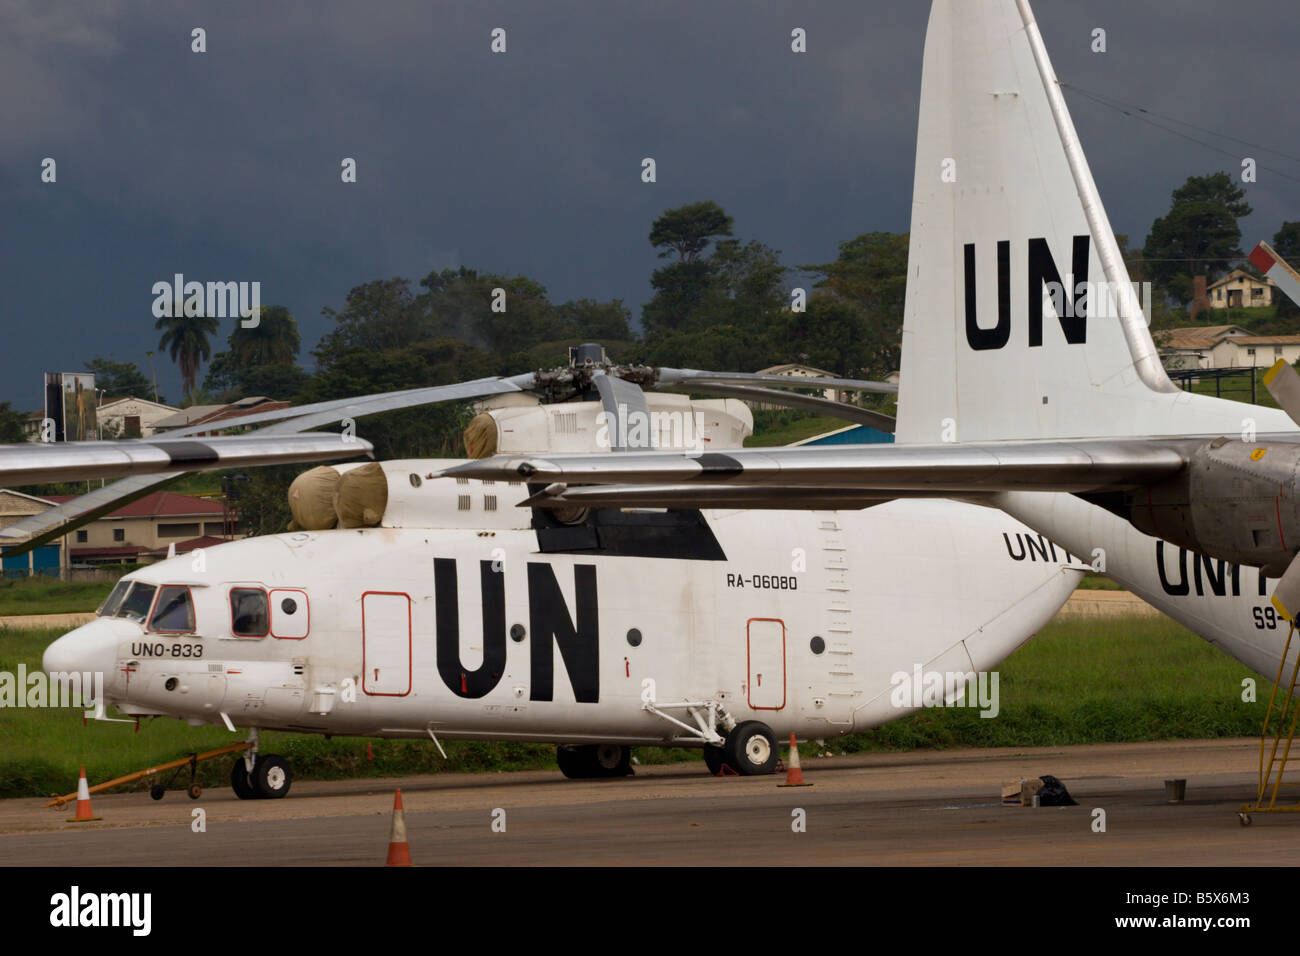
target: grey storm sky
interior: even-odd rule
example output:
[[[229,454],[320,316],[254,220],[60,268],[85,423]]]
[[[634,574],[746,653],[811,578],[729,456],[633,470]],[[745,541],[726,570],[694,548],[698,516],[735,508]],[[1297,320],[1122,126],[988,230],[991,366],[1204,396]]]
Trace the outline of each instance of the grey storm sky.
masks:
[[[480,2],[55,2],[0,0],[0,398],[24,410],[40,407],[40,371],[77,370],[95,355],[136,362],[149,375],[146,351],[156,347],[151,286],[180,272],[189,279],[261,281],[263,304],[285,304],[301,323],[304,363],[351,286],[394,275],[417,281],[431,270],[457,266],[529,276],[547,286],[552,300],[622,298],[638,316],[658,260],[647,239],[652,220],[667,207],[714,198],[734,217],[737,236],[771,244],[788,265],[831,260],[839,242],[869,230],[907,230],[927,2],[922,0],[610,3],[603,0]],[[1300,157],[1293,94],[1300,16],[1291,0],[1038,0],[1033,7],[1061,80]],[[1230,157],[1066,93],[1113,226],[1139,243],[1187,175],[1240,168],[1240,156],[1254,155],[1263,167],[1247,195],[1256,212],[1242,224],[1244,249],[1300,216],[1300,163],[1208,134]],[[173,402],[180,397],[179,375],[169,358],[156,355],[160,390]],[[358,183],[340,182],[341,158],[357,158]],[[41,159],[57,159],[58,183],[40,183]],[[789,51],[793,27],[807,30],[808,53]],[[507,53],[490,53],[490,30],[507,30]],[[658,183],[642,184],[640,162],[656,159]],[[207,30],[207,53],[191,53],[190,31]],[[1089,49],[1095,27],[1107,30],[1107,53]]]

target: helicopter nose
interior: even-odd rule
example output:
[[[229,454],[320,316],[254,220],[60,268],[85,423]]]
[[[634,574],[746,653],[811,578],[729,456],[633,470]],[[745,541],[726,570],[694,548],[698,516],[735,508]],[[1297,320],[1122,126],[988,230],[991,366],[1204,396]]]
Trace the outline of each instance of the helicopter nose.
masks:
[[[113,671],[116,660],[117,636],[111,624],[105,622],[93,621],[58,638],[45,649],[42,660],[42,667],[48,675],[91,672],[104,674],[105,683]]]

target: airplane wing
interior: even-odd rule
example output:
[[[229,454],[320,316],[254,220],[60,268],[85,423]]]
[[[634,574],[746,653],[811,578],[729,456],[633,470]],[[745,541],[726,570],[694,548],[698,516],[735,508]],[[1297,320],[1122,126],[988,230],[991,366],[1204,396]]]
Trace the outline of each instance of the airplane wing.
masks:
[[[455,466],[443,472],[445,476],[517,481],[554,486],[550,495],[563,495],[568,502],[596,501],[610,489],[590,490],[572,486],[619,486],[622,507],[664,498],[664,485],[687,498],[686,488],[708,489],[713,496],[728,488],[763,489],[770,496],[784,488],[787,508],[801,508],[804,489],[874,492],[870,497],[939,496],[1014,490],[1081,492],[1114,490],[1148,484],[1178,473],[1203,439],[1164,439],[919,444],[746,449],[698,453],[629,452],[617,455],[532,455],[498,456]],[[1278,437],[1295,442],[1296,435]]]
[[[797,508],[807,510],[859,510],[900,497],[915,497],[914,493],[897,491],[883,492],[841,488],[801,487],[798,491],[798,505],[792,504],[790,491],[786,488],[760,485],[725,485],[686,484],[682,485],[596,485],[567,488],[563,486],[552,485],[518,503],[522,507],[562,510],[581,508],[628,508],[790,510]]]

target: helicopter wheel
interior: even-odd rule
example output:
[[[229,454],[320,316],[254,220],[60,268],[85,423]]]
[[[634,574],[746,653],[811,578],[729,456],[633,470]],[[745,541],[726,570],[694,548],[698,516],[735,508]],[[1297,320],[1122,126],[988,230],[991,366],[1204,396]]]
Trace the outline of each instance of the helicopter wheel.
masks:
[[[231,771],[231,787],[238,799],[257,799],[258,795],[253,786],[250,776],[245,767],[245,763],[243,757],[237,757]]]

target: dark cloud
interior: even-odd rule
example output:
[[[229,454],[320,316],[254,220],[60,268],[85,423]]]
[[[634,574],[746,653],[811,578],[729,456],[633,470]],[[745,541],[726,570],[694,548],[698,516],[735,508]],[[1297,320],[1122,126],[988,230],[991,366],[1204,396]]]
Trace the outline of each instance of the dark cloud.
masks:
[[[431,269],[457,265],[531,275],[558,300],[579,296],[644,301],[656,259],[646,239],[652,219],[667,206],[715,198],[734,216],[738,234],[770,243],[792,264],[833,258],[837,243],[867,230],[907,229],[921,54],[928,5],[918,0],[621,4],[586,2],[440,4],[387,2],[114,4],[24,3],[0,3],[0,316],[7,346],[0,353],[0,399],[35,408],[41,370],[72,369],[99,353],[142,363],[154,344],[151,285],[179,271],[192,278],[261,280],[265,302],[288,305],[311,346],[327,327],[320,308],[340,305],[351,285],[392,274],[418,279]],[[1300,136],[1289,121],[1297,18],[1285,0],[1243,0],[1230,10],[1211,0],[1038,2],[1035,9],[1061,79],[1300,156]],[[1204,134],[1233,155],[1224,156],[1068,94],[1114,227],[1139,241],[1186,175],[1239,166],[1242,145]],[[1300,219],[1300,184],[1261,170],[1243,242],[1272,234],[1283,219]],[[160,358],[160,385],[173,400],[181,391],[173,363]],[[58,159],[58,185],[39,183],[39,162],[46,155]],[[342,185],[338,165],[345,155],[358,159],[359,183]],[[1300,164],[1260,153],[1258,161],[1300,177]],[[788,51],[793,26],[808,30],[808,54]],[[507,54],[489,53],[489,30],[507,29]],[[658,184],[640,183],[640,160],[658,161]],[[207,29],[208,53],[190,53],[190,30]],[[1089,49],[1093,28],[1107,29],[1108,53]]]

